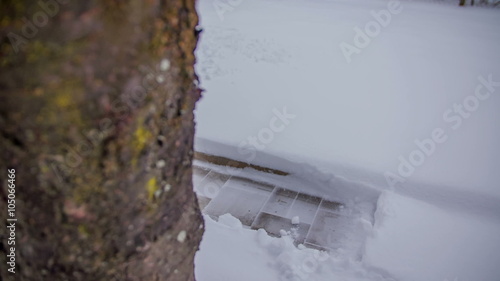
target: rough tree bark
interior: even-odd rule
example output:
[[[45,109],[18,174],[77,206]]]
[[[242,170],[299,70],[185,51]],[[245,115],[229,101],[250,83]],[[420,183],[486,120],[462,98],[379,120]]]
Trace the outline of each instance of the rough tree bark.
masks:
[[[191,174],[194,126],[193,109],[200,95],[193,66],[195,59],[193,54],[197,41],[197,17],[193,0],[103,0],[97,1],[47,0],[37,1],[1,0],[0,5],[0,66],[0,140],[2,160],[0,164],[0,219],[2,223],[0,250],[1,280],[194,280],[193,259],[203,232],[203,221],[192,189]],[[6,257],[11,246],[7,245],[7,168],[16,170],[16,275],[6,271]]]

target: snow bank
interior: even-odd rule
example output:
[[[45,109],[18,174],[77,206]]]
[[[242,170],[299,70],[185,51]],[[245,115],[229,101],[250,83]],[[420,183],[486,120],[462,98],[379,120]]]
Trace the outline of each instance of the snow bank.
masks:
[[[500,225],[498,220],[491,220],[475,216],[454,214],[422,202],[397,195],[391,192],[384,192],[378,202],[373,235],[367,239],[364,261],[366,265],[384,269],[398,280],[402,281],[433,280],[438,281],[451,280],[463,280],[486,281],[498,280],[499,276],[498,262],[500,261]]]
[[[270,237],[263,229],[258,231],[242,228],[237,219],[228,215],[219,218],[219,222],[216,222],[209,217],[205,215],[206,231],[195,260],[195,272],[197,280],[204,281],[236,280],[241,281],[297,281],[301,280],[322,281],[340,280],[345,281],[395,281],[374,270],[369,270],[364,268],[361,262],[352,259],[338,258],[335,253],[329,254],[300,246],[298,248],[293,245],[293,239],[289,236],[278,238]]]

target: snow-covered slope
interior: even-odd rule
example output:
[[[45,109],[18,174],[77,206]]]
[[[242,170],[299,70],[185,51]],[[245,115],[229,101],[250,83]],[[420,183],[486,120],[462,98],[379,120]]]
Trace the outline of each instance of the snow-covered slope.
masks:
[[[390,192],[386,192],[379,198],[378,207],[376,214],[374,230],[366,245],[366,251],[363,259],[366,265],[378,268],[382,268],[389,272],[398,280],[458,280],[500,280],[498,264],[500,260],[500,225],[499,221],[484,219],[462,213],[458,214],[452,213],[425,203],[396,195]]]
[[[500,119],[500,89],[497,83],[488,99],[479,102],[477,109],[464,118],[453,110],[454,105],[463,103],[481,83],[478,78],[491,76],[493,81],[500,81],[500,16],[499,11],[408,2],[401,2],[402,12],[391,15],[391,20],[367,46],[351,56],[352,62],[348,63],[340,47],[342,41],[354,46],[355,26],[362,28],[375,18],[369,12],[387,9],[387,1],[272,1],[254,0],[242,2],[219,18],[213,1],[200,1],[201,24],[204,29],[197,53],[201,86],[207,90],[197,109],[197,136],[237,146],[251,147],[290,159],[328,167],[328,163],[339,163],[369,170],[384,178],[384,172],[390,172],[399,176],[400,156],[409,161],[410,154],[419,148],[414,142],[431,138],[434,130],[441,127],[447,137],[445,143],[437,143],[435,149],[408,178],[487,193],[500,198],[500,173],[496,173],[496,167],[500,166],[500,128],[495,121]],[[295,117],[267,143],[269,137],[264,133],[258,138],[259,132],[268,127],[276,109],[282,113],[284,109]],[[257,136],[258,145],[250,145],[247,138]]]

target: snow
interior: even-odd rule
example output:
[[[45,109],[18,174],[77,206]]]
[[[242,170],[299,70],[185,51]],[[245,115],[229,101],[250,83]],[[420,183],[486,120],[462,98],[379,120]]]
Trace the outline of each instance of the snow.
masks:
[[[195,259],[195,272],[197,280],[228,280],[251,281],[259,280],[264,281],[293,280],[320,280],[329,281],[333,280],[360,281],[394,280],[385,278],[382,274],[376,271],[364,268],[360,262],[353,260],[347,260],[339,259],[333,254],[302,247],[295,247],[290,236],[275,238],[271,237],[263,230],[256,231],[243,228],[236,223],[237,219],[228,215],[219,218],[219,222],[216,222],[209,217],[205,216],[206,231],[201,244],[200,249]]]
[[[218,222],[205,215],[206,232],[196,259],[196,276],[199,281],[237,280],[303,280],[496,281],[500,275],[500,172],[500,128],[497,123],[500,118],[500,31],[499,9],[463,8],[442,3],[400,2],[401,12],[389,8],[389,1],[349,0],[257,0],[247,1],[199,0],[198,5],[203,32],[196,54],[198,61],[196,67],[204,93],[196,109],[196,150],[288,172],[289,176],[268,175],[248,168],[241,171],[225,167],[213,167],[207,176],[194,176],[196,192],[211,200],[206,211],[218,215]],[[245,225],[258,215],[254,211],[245,219],[241,209],[256,210],[266,207],[268,193],[250,191],[235,178],[214,179],[208,184],[202,183],[213,171],[232,176],[243,176],[295,191],[342,203],[345,216],[319,215],[325,224],[337,227],[318,229],[317,233],[342,231],[329,254],[300,245],[293,246],[293,232],[277,229],[282,238],[269,237],[265,231],[248,229]],[[309,204],[298,200],[292,205],[284,204],[263,210],[286,216],[295,224],[314,224]],[[388,14],[391,19],[383,23],[375,36],[368,36],[364,46],[355,45],[379,16]],[[358,47],[358,52],[346,56],[341,46]],[[240,220],[225,213],[234,213]],[[240,199],[241,192],[249,193]]]
[[[498,262],[500,261],[500,221],[483,219],[468,215],[457,215],[422,202],[397,195],[391,192],[384,192],[379,200],[376,215],[376,222],[372,236],[367,240],[366,251],[363,260],[367,265],[384,269],[392,273],[397,280],[447,280],[473,280],[478,281],[499,280]]]
[[[200,249],[195,260],[195,273],[198,280],[239,280],[243,281],[260,280],[279,280],[278,273],[268,269],[270,260],[266,252],[255,242],[255,231],[245,230],[240,227],[234,226],[231,222],[221,223],[216,223],[208,217],[205,217],[206,231],[201,244]]]
[[[500,164],[500,150],[496,149],[500,139],[499,127],[492,121],[500,119],[498,86],[489,99],[480,102],[478,109],[454,131],[455,122],[445,122],[443,115],[474,92],[480,76],[486,78],[491,74],[494,81],[500,81],[499,60],[500,35],[498,28],[500,21],[497,10],[471,9],[423,3],[402,2],[403,12],[393,16],[391,23],[348,63],[339,46],[343,41],[353,45],[356,26],[363,26],[374,19],[369,12],[386,9],[385,1],[306,1],[294,0],[285,2],[256,0],[244,2],[224,14],[224,21],[219,20],[212,1],[200,1],[201,23],[204,29],[197,53],[201,86],[207,90],[197,109],[197,150],[203,150],[203,139],[265,152],[296,162],[306,162],[317,167],[351,177],[350,166],[355,166],[356,178],[372,182],[376,179],[381,188],[387,188],[384,172],[397,173],[400,156],[407,159],[417,147],[415,141],[430,138],[434,129],[441,128],[448,137],[408,179],[475,191],[500,197],[499,174],[494,171]],[[276,111],[282,112],[286,109],[294,117],[270,138],[266,135]],[[228,156],[249,159],[252,154],[233,151]],[[248,138],[257,137],[257,145],[250,145]],[[347,167],[342,170],[333,168],[334,164]],[[261,165],[257,156],[251,162]],[[457,118],[458,114],[453,111],[449,117]]]

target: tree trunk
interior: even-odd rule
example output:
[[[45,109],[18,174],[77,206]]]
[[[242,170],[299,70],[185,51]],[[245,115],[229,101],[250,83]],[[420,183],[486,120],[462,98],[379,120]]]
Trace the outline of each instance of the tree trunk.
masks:
[[[193,108],[200,95],[194,71],[197,17],[193,0],[156,0],[152,1],[116,0],[86,1],[55,0],[29,1],[8,0],[0,2],[0,66],[0,140],[2,160],[0,164],[0,221],[15,218],[15,238],[8,241],[12,228],[2,227],[0,248],[1,280],[194,280],[193,259],[203,232],[203,221],[192,188],[191,172],[194,126]],[[15,188],[8,188],[8,169],[15,169]],[[8,271],[11,251],[15,247],[15,274]],[[15,189],[15,205],[7,204]]]

